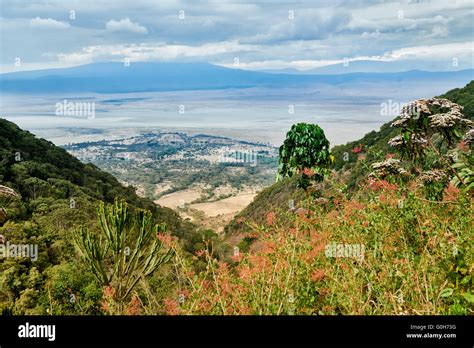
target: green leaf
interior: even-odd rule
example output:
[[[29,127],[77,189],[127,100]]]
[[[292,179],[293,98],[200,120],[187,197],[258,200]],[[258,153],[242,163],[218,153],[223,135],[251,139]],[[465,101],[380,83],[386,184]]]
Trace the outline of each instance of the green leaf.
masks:
[[[468,293],[462,293],[464,294],[460,294],[464,297],[464,299],[470,303],[474,303],[474,294]]]
[[[448,297],[452,295],[454,290],[451,288],[446,288],[442,290],[439,296],[444,298],[447,297]]]

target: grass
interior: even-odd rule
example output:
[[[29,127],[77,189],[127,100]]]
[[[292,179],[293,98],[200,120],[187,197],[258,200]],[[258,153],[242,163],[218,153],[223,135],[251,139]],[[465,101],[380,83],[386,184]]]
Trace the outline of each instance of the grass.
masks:
[[[227,262],[217,259],[207,250],[200,251],[191,259],[181,258],[178,266],[181,285],[173,296],[165,301],[167,314],[281,315],[285,314],[308,315],[387,315],[473,314],[473,253],[472,198],[467,194],[451,186],[446,189],[443,201],[427,201],[414,186],[403,187],[378,181],[366,186],[356,197],[349,199],[342,194],[328,196],[328,203],[318,204],[312,201],[310,212],[302,211],[298,213],[287,211],[269,212],[266,223],[251,225],[247,237],[256,239],[248,252],[237,251]],[[341,254],[329,255],[327,247],[334,244],[356,246],[357,255]],[[196,259],[206,263],[205,271],[193,275],[191,265]]]

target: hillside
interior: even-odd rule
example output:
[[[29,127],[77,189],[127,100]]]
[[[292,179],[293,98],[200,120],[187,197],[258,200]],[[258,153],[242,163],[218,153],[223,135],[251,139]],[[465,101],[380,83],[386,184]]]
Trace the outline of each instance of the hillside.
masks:
[[[148,199],[137,196],[133,187],[123,187],[113,175],[102,171],[92,164],[84,164],[64,150],[43,139],[39,139],[8,121],[0,118],[0,189],[0,232],[2,243],[7,243],[37,246],[37,254],[34,259],[14,258],[0,258],[0,312],[40,314],[46,313],[45,303],[56,303],[57,307],[52,313],[68,313],[69,307],[64,302],[71,288],[77,288],[80,295],[84,300],[83,313],[94,313],[98,310],[95,298],[101,294],[101,290],[96,288],[77,262],[76,253],[71,243],[71,232],[82,225],[88,226],[93,231],[98,229],[96,212],[99,202],[111,203],[116,199],[125,199],[132,209],[145,209],[151,211],[155,223],[165,223],[171,233],[177,236],[192,239],[196,232],[194,226],[184,221],[171,209],[158,206]],[[90,288],[84,287],[90,283]]]
[[[347,175],[350,176],[348,183],[349,189],[355,188],[360,181],[360,178],[364,178],[370,171],[368,164],[382,160],[387,153],[394,152],[388,145],[388,140],[398,134],[397,130],[390,126],[393,120],[381,126],[380,131],[373,131],[367,134],[362,138],[358,140],[350,142],[344,145],[336,146],[331,150],[336,159],[334,167],[337,170],[347,171]],[[463,87],[451,90],[437,97],[445,98],[464,107],[463,113],[466,119],[474,120],[474,80]],[[365,159],[364,165],[358,162],[359,157]]]
[[[383,124],[378,131],[372,131],[360,139],[341,145],[333,147],[331,151],[335,159],[333,167],[342,181],[339,188],[343,192],[356,190],[366,179],[371,170],[370,164],[385,159],[386,155],[393,152],[387,142],[397,134],[398,130],[390,126],[393,121]],[[255,223],[261,223],[265,221],[265,213],[272,211],[288,211],[288,205],[292,204],[297,208],[301,206],[301,198],[305,196],[303,190],[297,188],[294,179],[282,182],[276,183],[262,191],[249,206],[234,218],[225,228],[228,235],[235,235],[249,230],[248,224]],[[464,87],[451,90],[438,97],[446,98],[464,107],[464,114],[467,119],[474,120],[474,81],[471,81]],[[247,224],[241,223],[246,220]]]
[[[145,199],[136,195],[134,187],[123,187],[113,175],[103,171],[91,164],[84,164],[66,151],[43,139],[39,139],[29,132],[21,130],[15,124],[0,118],[0,183],[13,189],[20,193],[24,201],[28,202],[43,197],[69,200],[73,198],[92,200],[100,200],[111,203],[115,198],[126,199],[133,207],[151,210],[155,214],[156,218],[165,222],[177,230],[180,226],[180,217],[170,209],[157,207],[151,200]]]
[[[474,311],[474,251],[472,221],[474,182],[474,161],[472,152],[474,141],[474,123],[463,117],[461,106],[446,99],[431,98],[416,101],[417,112],[403,111],[392,125],[400,134],[390,140],[390,153],[381,149],[388,132],[386,128],[365,138],[373,140],[357,147],[352,153],[357,156],[354,166],[336,171],[327,160],[329,156],[325,134],[313,124],[299,123],[290,130],[280,152],[279,175],[287,178],[266,189],[227,228],[227,240],[235,247],[228,263],[214,262],[212,254],[202,253],[195,255],[208,261],[209,276],[202,273],[188,282],[189,301],[167,309],[176,314],[347,315],[472,315]],[[380,145],[369,159],[368,154]],[[383,161],[373,163],[377,157]],[[463,95],[461,88],[456,94]]]

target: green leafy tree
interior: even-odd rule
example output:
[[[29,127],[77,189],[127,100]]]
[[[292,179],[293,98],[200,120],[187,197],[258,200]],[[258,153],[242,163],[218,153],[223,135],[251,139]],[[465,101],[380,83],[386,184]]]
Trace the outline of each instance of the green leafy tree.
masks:
[[[99,283],[106,288],[106,295],[112,302],[113,308],[109,308],[110,312],[121,314],[128,297],[138,282],[142,279],[150,275],[161,265],[169,261],[172,255],[172,249],[162,252],[163,245],[155,236],[160,232],[164,232],[167,227],[163,224],[154,226],[150,211],[140,210],[133,215],[129,210],[126,202],[115,200],[114,204],[110,206],[101,203],[98,209],[98,219],[101,234],[96,235],[83,226],[74,233],[74,242],[80,251],[88,267]]]
[[[298,186],[306,190],[310,186],[312,181],[320,183],[328,172],[328,168],[334,158],[330,155],[329,148],[330,144],[325,135],[323,130],[316,124],[299,123],[292,126],[290,131],[287,133],[285,141],[279,150],[279,164],[277,178],[277,182],[286,177],[291,177],[295,175],[301,175],[298,181]]]

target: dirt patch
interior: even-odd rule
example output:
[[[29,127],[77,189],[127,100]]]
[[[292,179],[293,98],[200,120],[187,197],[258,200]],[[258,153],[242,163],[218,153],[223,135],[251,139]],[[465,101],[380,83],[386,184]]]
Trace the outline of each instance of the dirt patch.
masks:
[[[184,208],[184,206],[201,197],[203,191],[199,188],[193,188],[179,191],[165,195],[154,202],[160,205],[174,209],[179,208]]]
[[[241,194],[237,194],[236,196],[227,198],[213,202],[199,203],[190,205],[191,208],[203,211],[206,216],[211,217],[215,217],[221,215],[231,214],[235,214],[239,212],[249,204],[251,203],[256,195],[256,193],[245,193]]]
[[[204,195],[204,188],[196,187],[171,193],[163,196],[154,202],[157,204],[168,207],[176,210],[180,215],[184,219],[188,218],[194,223],[201,227],[211,229],[219,233],[223,232],[224,227],[233,219],[233,217],[251,203],[258,192],[256,188],[245,187],[242,191],[238,191],[227,185],[214,189],[214,196],[210,198],[210,201],[199,203],[191,203],[198,199],[202,199]],[[230,195],[231,193],[233,196],[221,199],[216,199],[221,195]]]

